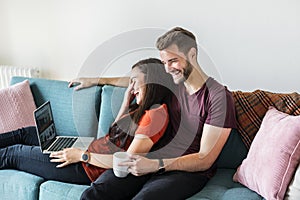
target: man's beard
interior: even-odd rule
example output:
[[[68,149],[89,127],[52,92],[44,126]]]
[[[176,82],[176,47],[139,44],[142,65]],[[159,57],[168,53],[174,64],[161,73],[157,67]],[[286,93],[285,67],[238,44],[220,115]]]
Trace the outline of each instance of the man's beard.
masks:
[[[187,63],[185,67],[184,69],[183,67],[183,72],[182,74],[183,76],[176,80],[174,80],[175,84],[177,84],[182,83],[188,79],[190,75],[193,70],[193,67],[189,61],[187,61]]]

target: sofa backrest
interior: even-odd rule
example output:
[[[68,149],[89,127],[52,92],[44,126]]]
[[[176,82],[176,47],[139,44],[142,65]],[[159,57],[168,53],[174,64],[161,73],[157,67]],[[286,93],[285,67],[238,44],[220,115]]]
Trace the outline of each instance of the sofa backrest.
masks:
[[[41,105],[48,100],[52,103],[51,104],[54,120],[58,134],[59,135],[91,136],[96,137],[97,135],[98,126],[99,108],[100,110],[101,87],[94,87],[74,92],[73,88],[68,88],[68,82],[64,81],[51,80],[36,78],[16,77],[12,77],[11,84],[18,83],[26,79],[28,79],[30,83],[31,90],[33,94],[35,102],[37,107]]]
[[[107,85],[106,85],[102,87],[101,100],[100,115],[99,120],[98,137],[101,137],[108,133],[110,125],[112,124],[115,118],[116,117],[121,106],[126,88]]]
[[[232,130],[229,137],[226,142],[222,150],[222,151],[217,160],[217,167],[219,168],[223,168],[236,169],[242,162],[246,157],[248,152],[248,150],[242,140],[240,134],[236,129],[232,129]]]
[[[105,135],[108,131],[110,126],[117,115],[121,105],[126,88],[107,85],[100,87],[99,86],[77,91],[75,92],[72,88],[68,88],[68,82],[64,81],[50,80],[37,78],[13,77],[11,81],[11,84],[19,83],[26,79],[29,80],[32,93],[37,107],[41,105],[48,100],[51,102],[52,109],[58,135],[71,135],[101,137]],[[246,156],[248,151],[241,139],[240,135],[236,130],[232,130],[231,134],[220,155],[217,161],[219,168],[236,168]]]

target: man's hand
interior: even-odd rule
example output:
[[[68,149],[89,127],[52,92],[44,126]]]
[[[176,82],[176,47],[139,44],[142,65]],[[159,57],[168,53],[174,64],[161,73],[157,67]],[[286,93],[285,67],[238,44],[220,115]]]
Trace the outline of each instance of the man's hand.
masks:
[[[91,87],[93,86],[97,86],[98,84],[99,78],[78,78],[74,79],[70,81],[69,80],[69,84],[68,87],[77,86],[73,89],[75,90],[79,90],[85,88]]]
[[[158,171],[159,165],[158,160],[152,160],[142,156],[138,155],[130,155],[129,158],[132,161],[124,162],[123,162],[118,165],[123,166],[128,166],[128,172],[136,176],[141,176],[146,174],[151,173]]]
[[[75,148],[67,148],[61,151],[56,152],[52,152],[49,157],[54,159],[49,160],[51,161],[49,162],[59,162],[62,164],[57,165],[57,168],[64,167],[70,164],[79,162],[81,161],[81,157],[84,152],[83,150]]]

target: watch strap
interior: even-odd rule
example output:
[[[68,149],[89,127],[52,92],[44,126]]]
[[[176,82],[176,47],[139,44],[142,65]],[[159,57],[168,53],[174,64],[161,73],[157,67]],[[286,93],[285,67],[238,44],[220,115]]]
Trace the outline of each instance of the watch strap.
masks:
[[[158,159],[159,163],[159,168],[157,172],[157,174],[161,174],[165,172],[165,169],[163,159]]]

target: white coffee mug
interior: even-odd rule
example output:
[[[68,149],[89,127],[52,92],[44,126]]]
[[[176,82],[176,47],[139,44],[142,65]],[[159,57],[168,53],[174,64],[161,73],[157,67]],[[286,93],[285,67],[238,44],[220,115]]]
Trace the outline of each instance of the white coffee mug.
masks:
[[[117,152],[113,154],[113,171],[115,175],[116,176],[122,178],[127,176],[129,172],[128,171],[128,167],[126,166],[119,166],[118,164],[122,162],[129,161],[130,161],[129,156],[127,152]]]

